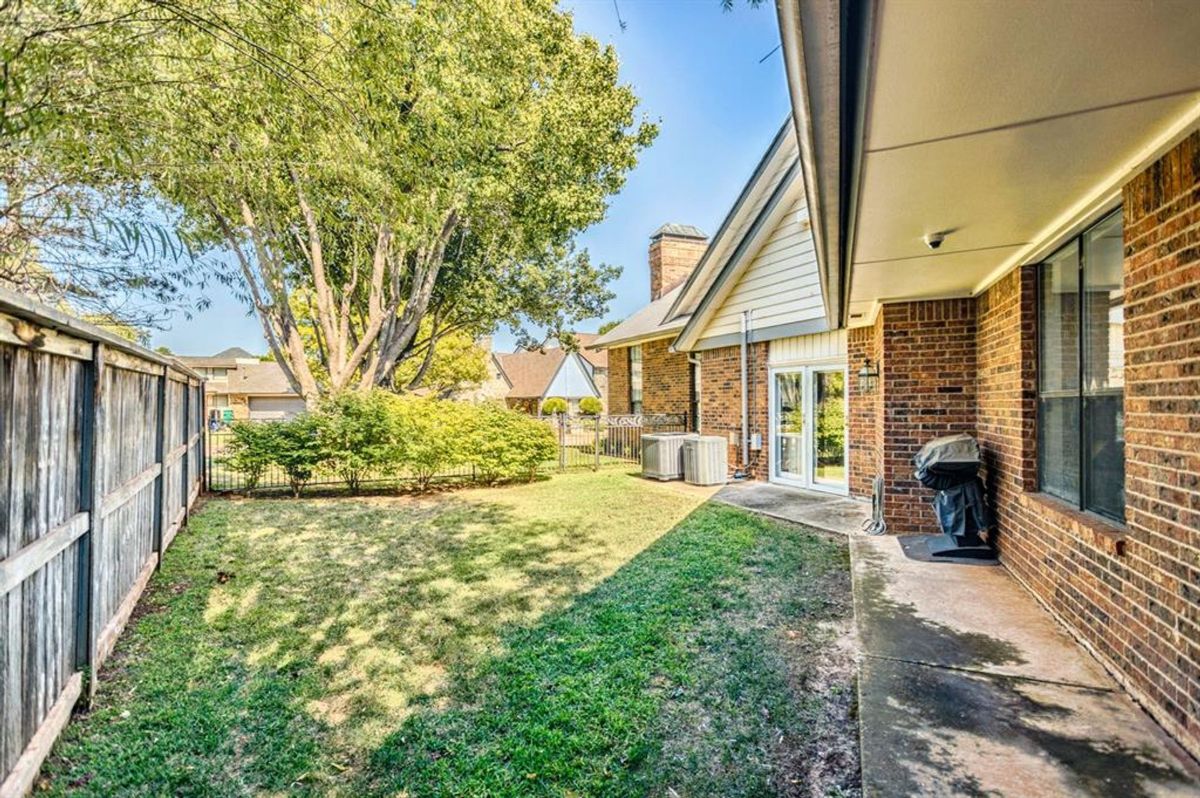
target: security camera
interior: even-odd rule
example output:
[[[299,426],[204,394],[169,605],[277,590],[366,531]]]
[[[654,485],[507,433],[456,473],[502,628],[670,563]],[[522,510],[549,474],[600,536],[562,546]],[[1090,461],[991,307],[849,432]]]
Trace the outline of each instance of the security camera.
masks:
[[[932,250],[936,250],[940,248],[945,238],[945,234],[941,232],[936,232],[925,235],[923,240],[927,247]]]

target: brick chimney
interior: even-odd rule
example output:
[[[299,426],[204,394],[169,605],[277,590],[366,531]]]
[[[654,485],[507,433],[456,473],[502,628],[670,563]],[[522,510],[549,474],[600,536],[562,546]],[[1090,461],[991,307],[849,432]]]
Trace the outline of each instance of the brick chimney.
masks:
[[[704,232],[693,226],[677,224],[665,224],[652,234],[649,252],[651,301],[656,300],[685,281],[700,260],[707,248],[708,238]]]

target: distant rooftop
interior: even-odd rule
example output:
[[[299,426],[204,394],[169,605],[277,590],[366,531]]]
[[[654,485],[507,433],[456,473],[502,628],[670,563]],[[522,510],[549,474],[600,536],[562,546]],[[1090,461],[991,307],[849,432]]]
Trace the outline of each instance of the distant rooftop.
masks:
[[[667,236],[707,240],[708,237],[706,233],[695,226],[675,223],[668,223],[663,225],[652,234],[651,239],[652,240]]]

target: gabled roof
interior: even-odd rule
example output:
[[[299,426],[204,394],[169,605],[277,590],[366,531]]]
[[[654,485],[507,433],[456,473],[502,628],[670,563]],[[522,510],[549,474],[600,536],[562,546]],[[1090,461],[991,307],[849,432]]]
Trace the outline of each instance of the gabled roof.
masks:
[[[605,369],[608,367],[608,354],[606,350],[594,348],[594,344],[600,336],[595,333],[573,333],[579,345],[579,354],[583,356],[593,367]]]
[[[630,345],[640,342],[675,336],[683,327],[687,317],[667,318],[672,306],[684,288],[681,284],[658,299],[643,307],[611,330],[597,337],[592,343],[593,348],[610,348]]]
[[[495,357],[511,387],[507,395],[514,398],[539,398],[543,396],[557,373],[566,355],[565,351],[556,347],[549,347],[543,350],[521,351],[510,353],[496,353]]]
[[[789,119],[779,129],[713,237],[704,255],[683,285],[683,291],[678,295],[669,312],[671,318],[692,314],[712,284],[717,274],[742,239],[774,189],[797,158],[796,140],[793,126]]]

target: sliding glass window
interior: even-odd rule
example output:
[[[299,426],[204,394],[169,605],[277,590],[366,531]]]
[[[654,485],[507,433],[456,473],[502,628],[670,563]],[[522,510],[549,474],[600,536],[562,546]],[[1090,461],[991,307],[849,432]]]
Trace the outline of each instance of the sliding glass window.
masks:
[[[1123,250],[1121,213],[1116,211],[1059,250],[1041,265],[1039,276],[1039,364],[1038,439],[1040,489],[1082,508],[1119,521],[1124,521],[1123,304]]]

